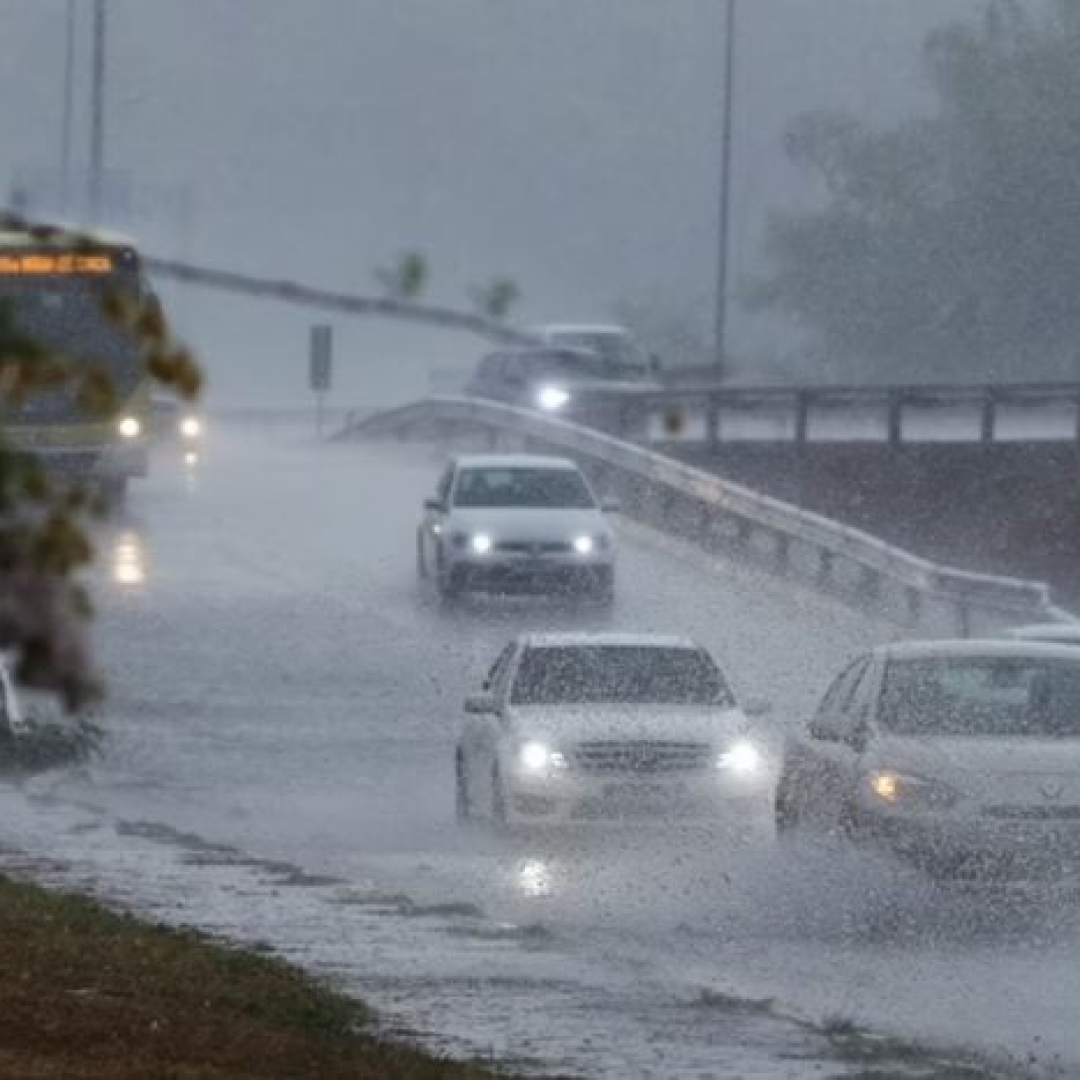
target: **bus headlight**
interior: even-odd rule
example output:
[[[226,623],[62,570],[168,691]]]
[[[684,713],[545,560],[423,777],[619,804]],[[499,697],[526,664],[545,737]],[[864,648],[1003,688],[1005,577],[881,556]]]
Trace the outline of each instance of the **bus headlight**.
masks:
[[[180,433],[183,438],[191,440],[199,438],[202,433],[202,424],[198,417],[188,416],[182,419],[180,423]]]
[[[128,440],[132,440],[138,438],[141,433],[142,426],[138,418],[131,416],[126,416],[118,420],[117,429],[121,437]]]

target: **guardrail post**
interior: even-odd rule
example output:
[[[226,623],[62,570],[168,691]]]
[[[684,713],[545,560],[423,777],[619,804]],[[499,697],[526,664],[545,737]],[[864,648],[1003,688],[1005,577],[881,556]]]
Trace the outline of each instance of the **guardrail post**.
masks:
[[[809,391],[800,391],[796,393],[795,404],[795,442],[800,445],[805,444],[808,438],[809,414],[812,399]]]
[[[992,391],[988,390],[983,399],[981,405],[981,441],[985,444],[994,442],[996,423],[996,399]]]
[[[956,605],[957,627],[958,637],[967,638],[971,636],[971,606],[969,601],[965,600],[959,600]]]
[[[775,561],[776,569],[782,573],[786,573],[790,568],[791,561],[790,554],[790,537],[783,533],[777,533],[775,537]]]
[[[1075,440],[1078,446],[1080,446],[1080,393],[1078,393],[1075,400],[1076,410]]]
[[[922,593],[916,588],[910,587],[906,590],[907,606],[908,616],[912,624],[919,624],[922,614]]]
[[[888,395],[887,414],[887,436],[890,446],[900,446],[903,440],[903,396],[899,393],[893,392]]]
[[[820,586],[831,582],[835,565],[835,553],[825,548],[820,548],[818,554],[817,581]]]
[[[881,572],[870,567],[863,567],[861,572],[859,590],[866,599],[875,600],[880,598],[882,590],[882,577]]]
[[[720,400],[713,392],[706,395],[706,440],[709,451],[714,453],[719,450],[720,438]]]

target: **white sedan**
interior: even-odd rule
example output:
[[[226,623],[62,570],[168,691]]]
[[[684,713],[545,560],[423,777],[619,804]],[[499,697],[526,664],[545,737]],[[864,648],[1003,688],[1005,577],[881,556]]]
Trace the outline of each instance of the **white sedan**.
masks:
[[[595,819],[702,818],[750,823],[771,808],[772,784],[764,744],[737,703],[719,667],[707,651],[691,640],[677,637],[599,633],[522,634],[507,646],[490,672],[482,694],[466,701],[467,717],[456,752],[457,812],[460,820],[485,815],[496,822],[552,824]]]
[[[464,455],[451,461],[440,479],[435,497],[425,502],[425,515],[416,535],[419,577],[434,579],[442,596],[450,599],[470,591],[505,592],[540,591],[572,597],[587,596],[606,603],[612,599],[614,583],[614,539],[605,515],[617,507],[600,501],[574,462],[563,458],[540,455],[485,455]]]
[[[801,828],[825,831],[881,845],[916,862],[936,877],[974,881],[1042,878],[1080,874],[1080,651],[1075,646],[998,640],[923,642],[889,645],[858,659],[836,678],[805,733],[788,746],[776,794],[776,820],[779,833]]]

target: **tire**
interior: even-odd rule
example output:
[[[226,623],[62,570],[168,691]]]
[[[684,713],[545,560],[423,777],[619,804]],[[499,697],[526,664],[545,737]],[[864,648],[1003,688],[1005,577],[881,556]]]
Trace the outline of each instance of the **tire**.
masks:
[[[506,827],[508,819],[505,788],[502,782],[497,763],[492,769],[491,782],[491,821],[496,828],[502,829]]]
[[[459,747],[455,754],[455,811],[456,819],[460,824],[468,823],[472,817],[472,811],[467,772],[462,751]]]
[[[460,595],[462,590],[460,582],[451,568],[440,574],[438,578],[438,590],[440,598],[447,603],[453,603]]]

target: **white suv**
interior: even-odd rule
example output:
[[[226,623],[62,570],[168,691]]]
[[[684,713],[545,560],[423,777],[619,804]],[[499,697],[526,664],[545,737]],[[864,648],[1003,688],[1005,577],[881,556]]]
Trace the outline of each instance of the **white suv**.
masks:
[[[576,465],[568,459],[537,455],[467,455],[452,460],[441,477],[435,498],[427,500],[416,540],[419,577],[434,578],[441,594],[449,599],[471,590],[498,592],[551,592],[570,597],[586,596],[605,602],[612,600],[615,553],[613,535],[604,514],[616,508],[613,503],[601,503]]]
[[[649,819],[694,818],[750,824],[772,812],[773,786],[767,743],[737,703],[720,668],[705,649],[690,639],[649,634],[592,633],[523,634],[506,647],[487,677],[482,694],[466,701],[467,716],[456,751],[457,815],[462,820],[482,815],[500,823],[552,824],[601,819]]]

